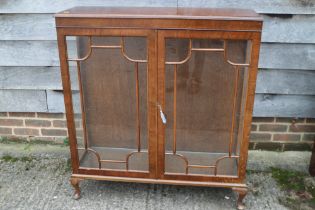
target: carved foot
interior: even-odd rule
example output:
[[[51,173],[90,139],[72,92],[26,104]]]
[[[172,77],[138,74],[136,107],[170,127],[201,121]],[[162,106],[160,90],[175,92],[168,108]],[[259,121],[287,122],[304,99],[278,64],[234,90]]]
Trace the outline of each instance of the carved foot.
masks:
[[[244,210],[245,208],[245,204],[243,203],[243,199],[244,199],[248,191],[248,189],[244,187],[245,188],[232,188],[232,190],[238,193],[237,208],[239,210]]]
[[[76,200],[80,199],[81,195],[81,191],[79,186],[79,182],[83,180],[79,178],[76,178],[72,177],[71,179],[70,177],[70,182],[73,187],[74,187],[75,191],[74,195],[73,196],[74,199]]]

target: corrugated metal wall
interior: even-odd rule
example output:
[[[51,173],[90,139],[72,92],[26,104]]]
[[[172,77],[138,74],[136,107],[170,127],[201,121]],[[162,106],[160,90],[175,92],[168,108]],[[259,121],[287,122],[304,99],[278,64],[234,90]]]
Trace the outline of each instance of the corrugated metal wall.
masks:
[[[301,117],[315,117],[315,0],[185,0],[162,0],[158,1],[148,0],[69,0],[65,1],[59,0],[0,0],[0,112],[63,112],[63,105],[57,48],[53,14],[59,11],[75,6],[122,6],[203,7],[246,8],[253,9],[264,16],[264,25],[257,86],[254,112],[254,116]]]

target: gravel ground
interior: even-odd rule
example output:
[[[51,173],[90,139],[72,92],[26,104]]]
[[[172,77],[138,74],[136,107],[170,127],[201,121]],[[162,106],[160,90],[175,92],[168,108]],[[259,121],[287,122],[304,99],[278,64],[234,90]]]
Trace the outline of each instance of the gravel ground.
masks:
[[[72,199],[73,190],[69,183],[70,171],[68,164],[68,149],[65,147],[46,145],[34,145],[30,146],[11,144],[0,144],[0,157],[9,154],[19,159],[8,160],[0,159],[0,209],[6,210],[13,209],[28,209],[37,210],[52,209],[56,210],[71,209],[136,209],[140,210],[145,209],[190,209],[211,209],[215,210],[230,209],[235,209],[236,199],[236,195],[229,189],[197,187],[158,185],[96,181],[89,180],[81,182],[82,198],[76,201]],[[253,170],[248,174],[247,179],[248,184],[251,190],[245,199],[246,205],[248,210],[273,209],[279,210],[288,209],[279,203],[279,198],[283,193],[272,178],[267,169],[272,166],[288,168],[295,170],[306,171],[310,155],[310,152],[285,152],[281,153],[273,152],[262,152],[256,151],[250,153],[249,169]],[[276,161],[269,160],[267,157],[276,157]],[[20,158],[26,156],[31,158],[26,159]],[[297,162],[292,163],[294,158]],[[263,156],[267,159],[262,160]]]

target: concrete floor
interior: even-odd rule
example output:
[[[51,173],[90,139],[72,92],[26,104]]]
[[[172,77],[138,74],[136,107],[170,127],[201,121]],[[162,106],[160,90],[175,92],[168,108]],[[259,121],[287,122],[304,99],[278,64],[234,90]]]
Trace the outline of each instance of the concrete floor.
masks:
[[[71,209],[86,209],[90,210],[99,209],[135,209],[139,210],[146,209],[178,209],[183,210],[202,209],[211,209],[215,210],[230,209],[235,209],[236,200],[236,196],[230,189],[160,185],[125,183],[98,181],[94,181],[90,180],[81,182],[82,198],[77,201],[72,199],[73,190],[69,183],[70,172],[67,165],[68,153],[68,148],[63,146],[43,145],[7,144],[0,144],[0,158],[8,154],[18,158],[27,156],[33,158],[30,160],[18,160],[14,162],[8,161],[0,160],[0,209],[6,210],[13,209],[28,209],[37,210],[52,209],[56,210]],[[249,157],[248,169],[255,171],[247,175],[247,182],[251,190],[246,197],[245,202],[248,209],[258,210],[263,209],[274,209],[279,210],[288,208],[281,205],[278,199],[283,193],[276,184],[268,171],[270,167],[276,167],[307,172],[307,169],[310,157],[310,152],[273,152],[251,151]]]

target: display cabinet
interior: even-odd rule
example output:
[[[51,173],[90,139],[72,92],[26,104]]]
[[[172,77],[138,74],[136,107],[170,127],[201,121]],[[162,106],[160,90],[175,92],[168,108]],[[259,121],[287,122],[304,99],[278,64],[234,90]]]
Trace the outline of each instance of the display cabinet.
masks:
[[[185,8],[117,8],[95,7],[78,7],[55,14],[63,87],[72,163],[72,171],[71,182],[75,189],[75,197],[80,198],[79,181],[87,179],[163,184],[188,185],[231,188],[239,194],[238,208],[244,208],[243,199],[247,192],[245,180],[248,145],[255,92],[255,88],[262,23],[262,18],[252,10]]]

